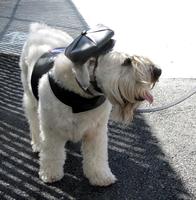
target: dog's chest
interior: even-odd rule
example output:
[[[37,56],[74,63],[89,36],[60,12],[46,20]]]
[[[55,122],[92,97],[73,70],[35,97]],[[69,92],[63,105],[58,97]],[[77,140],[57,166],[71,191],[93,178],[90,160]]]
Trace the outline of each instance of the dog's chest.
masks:
[[[88,131],[95,130],[98,124],[104,125],[107,123],[109,115],[111,109],[111,105],[107,99],[103,104],[96,108],[85,112],[75,113],[72,112],[72,108],[68,105],[64,104],[57,99],[52,92],[46,74],[41,78],[39,86],[40,97],[39,102],[40,100],[40,112],[42,112],[43,121],[47,121],[50,129],[52,129],[55,134],[59,133],[64,139],[76,142],[82,139],[83,135]]]
[[[109,115],[111,109],[111,105],[107,100],[105,103],[98,108],[94,109],[90,111],[84,112],[77,114],[72,114],[70,117],[70,122],[69,126],[66,126],[63,128],[68,129],[66,128],[70,127],[71,132],[70,139],[71,140],[75,142],[80,141],[84,135],[85,134],[89,132],[93,132],[96,131],[97,127],[104,126],[106,125],[108,121]],[[65,115],[63,116],[67,117],[68,115],[68,113],[64,113]],[[66,132],[65,135],[66,137]]]

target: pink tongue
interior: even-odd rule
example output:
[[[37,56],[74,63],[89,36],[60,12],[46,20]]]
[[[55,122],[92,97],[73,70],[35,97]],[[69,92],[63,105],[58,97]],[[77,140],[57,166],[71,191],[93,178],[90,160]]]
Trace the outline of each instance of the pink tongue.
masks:
[[[149,102],[151,105],[153,102],[153,97],[147,90],[144,94],[143,98]]]

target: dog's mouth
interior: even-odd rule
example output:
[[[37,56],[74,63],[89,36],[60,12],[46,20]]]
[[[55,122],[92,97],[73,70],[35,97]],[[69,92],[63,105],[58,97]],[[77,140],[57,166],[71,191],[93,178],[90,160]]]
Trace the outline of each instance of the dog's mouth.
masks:
[[[141,94],[137,97],[135,97],[135,100],[138,101],[142,101],[146,100],[147,101],[151,104],[152,104],[154,99],[152,94],[148,91],[146,91],[142,94]]]

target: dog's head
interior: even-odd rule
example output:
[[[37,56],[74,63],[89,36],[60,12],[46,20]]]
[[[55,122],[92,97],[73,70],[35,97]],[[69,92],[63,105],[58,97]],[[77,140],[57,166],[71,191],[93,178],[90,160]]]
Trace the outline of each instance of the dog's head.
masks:
[[[112,52],[107,54],[99,59],[99,66],[97,70],[97,80],[106,95],[110,101],[113,105],[113,119],[127,123],[131,121],[133,117],[134,111],[141,103],[145,100],[152,104],[153,100],[153,97],[150,92],[150,91],[158,80],[161,74],[161,69],[159,68],[151,61],[148,58],[140,56],[129,56],[126,54],[116,52]]]

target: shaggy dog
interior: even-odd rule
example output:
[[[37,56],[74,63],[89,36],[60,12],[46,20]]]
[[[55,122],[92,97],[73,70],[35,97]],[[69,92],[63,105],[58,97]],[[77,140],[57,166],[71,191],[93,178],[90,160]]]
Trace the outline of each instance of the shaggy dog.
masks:
[[[154,65],[149,59],[139,56],[132,56],[122,53],[111,51],[96,58],[90,58],[84,64],[88,77],[80,77],[82,81],[89,83],[91,75],[94,73],[94,77],[105,98],[100,105],[92,109],[82,112],[73,112],[72,107],[61,102],[55,95],[51,88],[50,77],[57,84],[66,91],[71,92],[83,98],[88,100],[94,97],[94,96],[86,92],[80,85],[76,79],[76,65],[62,53],[58,54],[49,73],[45,73],[39,80],[38,89],[39,101],[35,96],[32,90],[31,81],[32,73],[37,61],[44,53],[49,52],[54,48],[67,46],[74,40],[66,33],[43,24],[35,23],[30,26],[30,33],[28,39],[24,45],[20,61],[20,65],[22,73],[21,76],[24,89],[24,99],[23,97],[25,111],[29,122],[32,141],[32,147],[34,152],[39,152],[40,158],[40,167],[39,176],[45,182],[51,183],[62,179],[64,172],[64,164],[66,157],[66,153],[64,147],[67,141],[77,142],[82,139],[83,170],[84,174],[92,185],[105,186],[115,183],[116,179],[109,168],[108,159],[108,150],[107,145],[108,141],[107,130],[107,123],[112,109],[112,113],[113,119],[127,123],[131,121],[135,110],[142,101],[146,100],[152,103],[153,97],[149,92],[161,74],[161,70]]]

